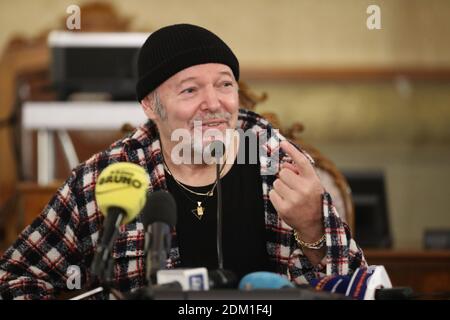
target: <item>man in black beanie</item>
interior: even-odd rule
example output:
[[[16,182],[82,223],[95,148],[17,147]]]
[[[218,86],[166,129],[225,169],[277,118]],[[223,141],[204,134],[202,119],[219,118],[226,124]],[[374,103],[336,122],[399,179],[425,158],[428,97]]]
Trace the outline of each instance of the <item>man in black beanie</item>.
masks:
[[[221,268],[229,270],[239,278],[251,272],[260,271],[276,272],[299,284],[327,275],[345,275],[366,264],[362,252],[353,239],[347,225],[339,218],[330,196],[323,188],[315,172],[312,159],[304,152],[287,141],[265,120],[255,113],[240,109],[238,92],[239,62],[230,48],[216,35],[200,26],[179,24],[162,28],[151,34],[140,50],[138,64],[137,98],[149,120],[128,136],[78,166],[35,222],[22,232],[19,238],[0,260],[0,296],[7,299],[49,299],[67,289],[68,271],[74,265],[80,268],[83,289],[87,289],[94,283],[89,270],[102,226],[103,217],[95,200],[94,190],[99,175],[108,165],[118,162],[132,162],[144,168],[150,180],[148,193],[166,189],[172,194],[177,204],[177,224],[171,231],[171,246],[167,262],[167,268],[206,267],[210,270]],[[145,286],[144,229],[139,217],[121,228],[112,248],[112,275],[110,287],[125,293]],[[218,224],[216,165],[203,157],[213,141],[224,136],[225,152],[219,159],[222,196],[222,220]],[[256,161],[250,161],[255,153]]]

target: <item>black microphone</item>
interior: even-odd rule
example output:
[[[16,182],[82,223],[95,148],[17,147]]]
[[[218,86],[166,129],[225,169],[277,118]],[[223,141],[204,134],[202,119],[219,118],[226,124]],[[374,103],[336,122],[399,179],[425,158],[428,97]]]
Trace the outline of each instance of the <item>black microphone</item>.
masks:
[[[106,216],[104,222],[102,232],[102,237],[97,245],[91,266],[91,273],[102,281],[106,281],[112,271],[112,265],[109,259],[113,244],[118,233],[119,225],[127,223],[134,219],[141,210],[145,203],[145,197],[148,184],[148,176],[143,168],[133,163],[119,162],[110,165],[103,170],[99,176],[95,188],[95,195],[97,204],[102,214]]]
[[[393,288],[380,288],[375,290],[375,292],[374,296],[375,300],[407,300],[414,299],[416,295],[410,287],[397,287]]]
[[[144,254],[147,254],[146,278],[150,286],[156,278],[156,272],[161,269],[165,269],[169,252],[171,247],[171,235],[170,228],[176,225],[177,217],[177,212],[175,200],[171,194],[165,191],[157,191],[152,193],[148,197],[147,202],[143,210],[142,220],[146,234],[144,250]]]
[[[162,292],[166,293],[169,292],[182,292],[182,287],[180,283],[176,281],[172,281],[174,282],[170,282],[153,286],[144,287],[137,290],[129,293],[124,296],[124,300],[153,300]]]
[[[216,160],[216,176],[217,198],[217,245],[218,265],[219,269],[223,269],[223,248],[222,241],[223,243],[222,230],[222,193],[220,175],[220,160],[225,153],[225,145],[222,141],[216,140],[210,144],[211,154]]]
[[[212,270],[208,271],[209,288],[212,289],[236,289],[238,284],[238,279],[235,273],[229,270],[219,269],[215,270]]]

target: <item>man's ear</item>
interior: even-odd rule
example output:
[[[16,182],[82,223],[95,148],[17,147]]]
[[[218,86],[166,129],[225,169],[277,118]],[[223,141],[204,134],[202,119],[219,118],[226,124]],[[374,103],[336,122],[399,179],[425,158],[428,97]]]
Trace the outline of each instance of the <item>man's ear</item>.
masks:
[[[157,118],[156,113],[155,115],[153,104],[151,100],[150,95],[147,95],[140,103],[142,107],[144,112],[147,116],[149,119],[154,120]]]

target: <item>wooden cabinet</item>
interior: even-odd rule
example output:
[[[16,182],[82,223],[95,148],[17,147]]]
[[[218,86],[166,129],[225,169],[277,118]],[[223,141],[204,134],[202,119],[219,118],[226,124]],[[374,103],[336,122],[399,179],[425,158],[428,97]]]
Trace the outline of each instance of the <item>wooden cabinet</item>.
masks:
[[[364,252],[367,262],[371,265],[384,265],[394,286],[403,286],[410,287],[417,293],[423,293],[450,292],[450,250],[372,250],[366,249]],[[448,294],[448,298],[450,298],[450,294]]]

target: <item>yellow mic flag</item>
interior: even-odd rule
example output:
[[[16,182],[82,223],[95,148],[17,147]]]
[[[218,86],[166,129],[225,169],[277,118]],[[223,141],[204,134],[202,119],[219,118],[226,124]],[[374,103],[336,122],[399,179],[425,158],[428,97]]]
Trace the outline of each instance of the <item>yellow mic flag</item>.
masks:
[[[106,216],[110,207],[117,207],[123,209],[127,215],[121,223],[126,224],[135,218],[140,212],[145,204],[147,191],[149,180],[148,175],[142,166],[127,162],[119,162],[110,165],[103,170],[99,176],[97,182],[95,189],[95,195],[97,204],[102,213]]]

